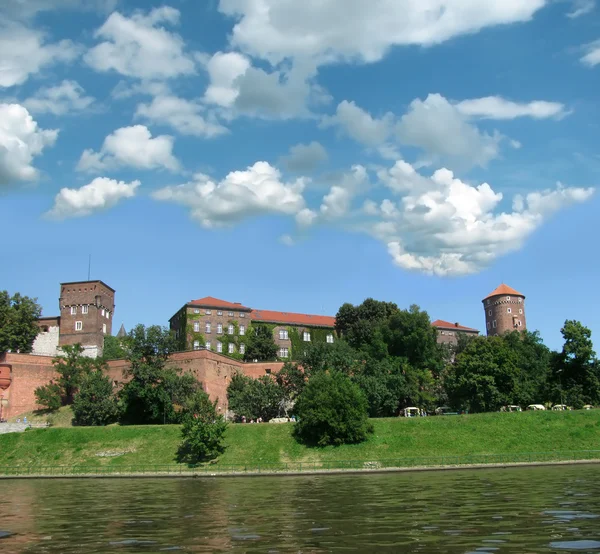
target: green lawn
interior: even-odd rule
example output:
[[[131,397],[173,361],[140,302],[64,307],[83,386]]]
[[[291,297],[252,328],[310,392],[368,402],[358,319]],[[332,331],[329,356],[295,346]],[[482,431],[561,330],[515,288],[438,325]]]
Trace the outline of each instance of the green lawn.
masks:
[[[323,462],[343,460],[369,461],[429,457],[527,453],[600,449],[600,411],[497,413],[438,417],[381,419],[373,420],[376,432],[366,443],[318,449],[298,445],[291,436],[292,424],[237,424],[229,426],[226,436],[227,450],[211,467],[216,468],[230,464],[265,465],[271,463],[302,462]],[[176,464],[174,457],[180,437],[180,426],[113,426],[103,428],[56,428],[29,430],[24,433],[0,435],[0,466],[93,466],[117,469],[135,465]]]

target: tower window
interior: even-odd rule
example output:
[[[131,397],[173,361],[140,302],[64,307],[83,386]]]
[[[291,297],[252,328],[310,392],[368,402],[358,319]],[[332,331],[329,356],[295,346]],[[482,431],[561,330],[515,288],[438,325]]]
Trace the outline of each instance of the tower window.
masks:
[[[77,331],[81,331],[82,329],[82,321],[76,321],[75,324],[75,330]]]
[[[77,307],[75,306],[71,306],[71,315],[76,315],[77,313]]]
[[[106,334],[107,332],[107,327],[105,323],[104,322],[102,327],[103,329],[103,334]]]
[[[83,307],[82,305],[82,314],[88,314],[89,307],[87,306],[89,305],[84,305]]]
[[[518,320],[517,323],[518,326],[522,326],[522,324],[521,320]]]
[[[520,303],[522,303],[522,298],[519,298],[518,301]]]
[[[105,310],[103,307],[101,310],[101,316],[105,316]]]
[[[487,328],[489,331],[490,327],[490,323],[488,320],[487,324]]]
[[[493,323],[493,328],[496,328],[497,324],[496,320],[494,320]]]
[[[519,309],[519,314],[522,314],[523,312],[523,310],[521,309]]]
[[[509,297],[508,295],[506,298],[507,301],[510,301],[511,299],[510,295]]]
[[[491,318],[492,314],[492,311],[490,310],[489,309],[488,314]]]
[[[511,313],[511,308],[507,308],[507,313],[511,314],[509,313]]]

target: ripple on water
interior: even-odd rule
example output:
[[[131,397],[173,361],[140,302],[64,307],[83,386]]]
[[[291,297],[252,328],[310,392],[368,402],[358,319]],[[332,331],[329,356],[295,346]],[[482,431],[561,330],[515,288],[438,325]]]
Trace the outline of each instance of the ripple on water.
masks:
[[[559,541],[551,542],[549,546],[556,549],[573,550],[581,550],[600,549],[600,541],[592,540],[579,540],[575,541]]]

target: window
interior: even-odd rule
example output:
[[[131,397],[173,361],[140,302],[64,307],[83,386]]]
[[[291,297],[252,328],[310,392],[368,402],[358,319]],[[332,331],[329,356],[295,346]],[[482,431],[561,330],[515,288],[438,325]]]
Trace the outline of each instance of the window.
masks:
[[[105,317],[103,316],[105,316],[105,311],[103,307],[101,311],[101,316]]]
[[[239,316],[241,318],[245,318],[245,314],[244,313],[240,313]]]
[[[507,313],[510,313],[508,314],[512,313],[511,310],[511,308],[507,308]]]
[[[327,335],[326,339],[327,343],[333,343],[334,341],[333,333],[332,335],[331,333]]]
[[[492,312],[490,309],[488,312],[488,316],[492,317],[490,316],[492,316]]]
[[[210,309],[206,309],[208,310],[205,310],[205,314],[207,315],[211,315],[211,313],[212,313]]]
[[[109,319],[110,317],[110,313],[107,309],[106,314],[106,318]]]
[[[207,333],[211,333],[211,323],[209,322],[208,321],[205,325],[205,332]]]
[[[75,306],[71,306],[71,315],[76,315],[77,313],[77,307]]]
[[[218,310],[217,313],[218,316],[222,316],[223,314],[224,313],[220,310]]]
[[[496,328],[497,324],[496,320],[494,320],[493,323],[493,328]]]
[[[228,311],[228,316],[231,317],[235,316],[234,315],[234,314],[231,310],[229,313]]]
[[[81,331],[82,329],[82,322],[80,321],[76,321],[75,324],[75,330],[77,331]]]
[[[266,374],[271,374],[271,368],[266,368],[265,370]]]
[[[510,301],[511,299],[510,295],[509,297],[508,295],[506,298],[507,301]]]
[[[518,298],[518,302],[521,303],[522,303],[522,298]]]
[[[85,306],[82,306],[82,314],[88,314],[89,307],[87,305],[83,305]]]
[[[279,353],[279,357],[283,358],[287,358],[288,356],[288,348],[280,348]]]
[[[199,350],[200,348],[200,342],[199,340],[195,340],[193,344],[193,349],[195,350]]]
[[[223,327],[221,323],[217,324],[217,332],[218,334],[222,334],[223,330]]]
[[[208,350],[212,349],[211,348],[211,342],[209,341],[208,340],[205,344],[205,348]]]
[[[233,343],[229,343],[228,346],[228,352],[229,354],[233,354],[234,352],[234,345]]]
[[[487,299],[487,305],[490,305],[491,300],[489,299]]]
[[[194,311],[195,314],[199,314],[200,313],[200,309],[199,308],[195,308]]]
[[[234,326],[231,324],[229,324],[228,327],[228,334],[234,334]]]
[[[240,325],[239,330],[239,334],[241,335],[245,335],[245,327],[244,325]]]
[[[243,344],[240,344],[239,349],[240,354],[245,354],[245,344],[241,343]]]
[[[523,314],[523,310],[521,309],[519,309],[519,314]]]
[[[518,326],[522,326],[522,324],[521,320],[518,320],[517,322]]]
[[[487,322],[487,327],[488,331],[490,328],[490,324],[491,323]]]
[[[288,330],[279,329],[279,338],[282,340],[288,340]]]
[[[217,351],[218,353],[222,353],[222,343],[218,341],[217,342]]]
[[[105,323],[104,322],[102,327],[103,329],[103,334],[106,334],[107,330],[107,327]]]
[[[200,323],[198,322],[194,322],[193,326],[194,330],[194,332],[199,332],[200,328]]]
[[[310,342],[311,338],[310,336],[310,332],[304,331],[303,334],[303,340],[306,342]]]

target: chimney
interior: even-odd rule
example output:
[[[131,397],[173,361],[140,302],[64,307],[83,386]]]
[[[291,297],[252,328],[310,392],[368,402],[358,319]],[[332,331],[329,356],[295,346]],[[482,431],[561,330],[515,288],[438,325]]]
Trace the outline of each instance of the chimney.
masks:
[[[454,327],[459,327],[459,323],[457,322],[456,321],[454,325],[456,326]]]

